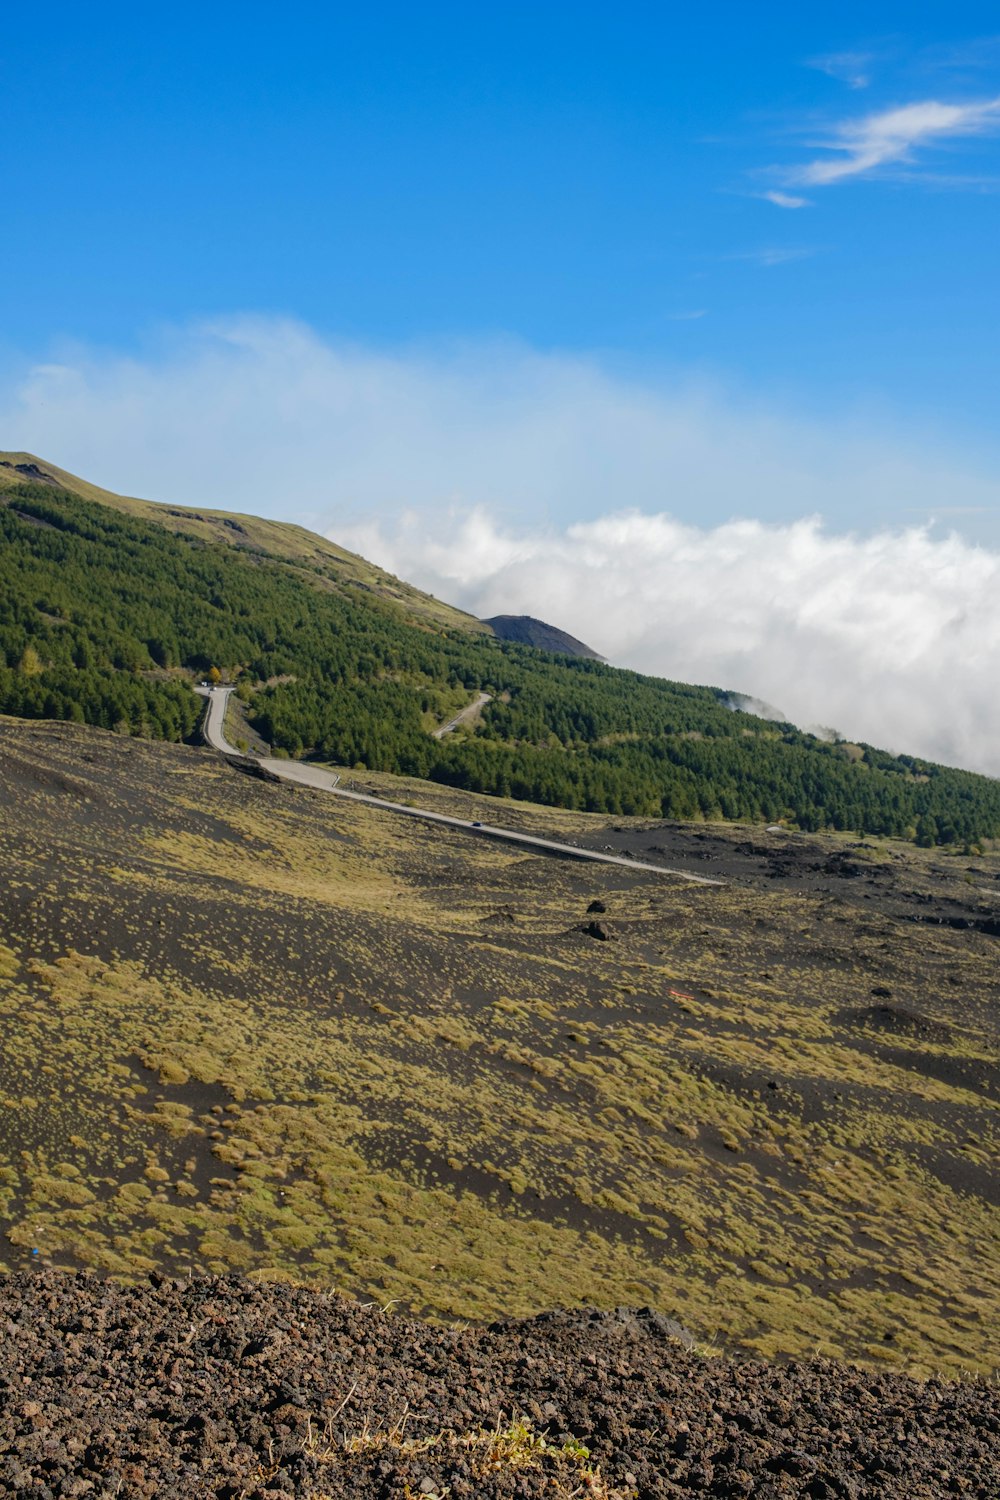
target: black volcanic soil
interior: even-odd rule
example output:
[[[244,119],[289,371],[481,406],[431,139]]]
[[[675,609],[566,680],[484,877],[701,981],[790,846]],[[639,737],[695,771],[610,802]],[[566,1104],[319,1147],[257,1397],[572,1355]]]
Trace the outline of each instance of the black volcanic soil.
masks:
[[[0,1279],[0,1494],[23,1496],[302,1496],[397,1500],[407,1497],[596,1496],[600,1500],[656,1500],[663,1495],[939,1498],[1000,1496],[1000,1391],[994,1383],[916,1382],[821,1360],[775,1367],[689,1353],[676,1325],[649,1311],[555,1313],[481,1329],[432,1327],[331,1295],[228,1277],[124,1286],[86,1276],[30,1271]],[[519,1418],[545,1442],[509,1448],[484,1474],[483,1443],[460,1444],[463,1436],[508,1429]]]
[[[941,850],[924,851],[896,846],[887,857],[880,841],[863,839],[835,845],[829,836],[804,834],[775,827],[765,830],[719,825],[704,828],[665,820],[640,827],[634,824],[612,826],[577,843],[739,885],[838,899],[902,921],[978,932],[1000,938],[1000,877],[993,864],[972,854],[965,857]]]
[[[500,640],[532,646],[547,651],[604,661],[603,657],[589,646],[561,629],[530,616],[499,615],[483,620]]]
[[[704,1344],[776,1360],[838,1355],[914,1376],[996,1374],[1000,1297],[1000,1005],[998,853],[911,849],[887,842],[729,825],[655,825],[490,802],[434,785],[365,776],[394,798],[612,848],[727,880],[701,887],[635,870],[537,857],[300,789],[254,780],[207,751],[137,741],[76,726],[2,721],[0,739],[0,1270],[86,1267],[125,1278],[250,1273],[387,1303],[442,1324],[535,1314],[553,1306],[652,1305],[681,1317]]]

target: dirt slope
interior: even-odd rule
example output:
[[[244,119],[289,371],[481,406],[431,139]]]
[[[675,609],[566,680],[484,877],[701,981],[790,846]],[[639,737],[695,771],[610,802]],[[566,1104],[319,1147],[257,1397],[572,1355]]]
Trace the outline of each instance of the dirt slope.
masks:
[[[33,1258],[122,1275],[256,1272],[406,1307],[438,1321],[531,1315],[554,1305],[648,1304],[675,1312],[702,1340],[772,1358],[821,1354],[863,1359],[915,1375],[996,1371],[1000,1294],[1000,1070],[998,1064],[1000,861],[731,827],[647,825],[501,803],[383,776],[362,781],[388,796],[634,853],[726,879],[723,888],[687,887],[626,866],[600,869],[499,848],[315,792],[256,781],[205,750],[146,743],[73,725],[0,724],[0,1269],[22,1270]]]

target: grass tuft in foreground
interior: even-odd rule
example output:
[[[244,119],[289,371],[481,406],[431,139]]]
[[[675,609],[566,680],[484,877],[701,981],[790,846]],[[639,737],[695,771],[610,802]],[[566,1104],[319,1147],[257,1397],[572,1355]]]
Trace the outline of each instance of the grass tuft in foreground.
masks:
[[[403,1500],[444,1500],[453,1493],[448,1480],[460,1479],[466,1492],[470,1482],[481,1482],[503,1476],[515,1477],[529,1472],[544,1476],[552,1500],[624,1500],[619,1491],[611,1492],[592,1463],[588,1447],[574,1440],[554,1444],[524,1416],[513,1416],[506,1424],[501,1416],[493,1428],[460,1433],[450,1428],[420,1436],[405,1435],[406,1414],[390,1426],[364,1424],[359,1433],[335,1435],[333,1422],[327,1422],[322,1436],[311,1434],[305,1449],[316,1464],[335,1466],[344,1473],[378,1455],[398,1466]],[[423,1470],[419,1478],[405,1477],[405,1470]],[[313,1491],[312,1500],[325,1500],[322,1490]]]

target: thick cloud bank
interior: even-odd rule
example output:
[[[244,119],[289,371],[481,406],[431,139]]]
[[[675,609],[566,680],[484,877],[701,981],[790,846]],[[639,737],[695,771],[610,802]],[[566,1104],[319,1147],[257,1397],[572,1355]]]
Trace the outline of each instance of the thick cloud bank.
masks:
[[[780,527],[742,520],[702,530],[662,514],[618,513],[556,531],[502,531],[486,511],[480,509],[433,518],[410,512],[392,528],[361,526],[338,538],[383,565],[480,616],[529,612],[573,633],[616,663],[680,680],[712,684],[751,694],[805,727],[832,726],[848,737],[1000,775],[1000,697],[995,688],[1000,649],[1000,556],[954,537],[935,541],[922,529],[865,537],[829,534],[815,518]]]
[[[138,353],[67,347],[37,362],[10,362],[0,378],[0,446],[28,450],[120,492],[277,516],[319,529],[479,614],[530,612],[568,630],[614,661],[672,677],[726,686],[774,705],[798,723],[832,725],[848,735],[1000,774],[1000,698],[995,687],[1000,628],[1000,556],[919,527],[933,514],[999,546],[1000,459],[899,428],[875,416],[807,418],[681,373],[626,377],[596,359],[540,352],[512,342],[381,350],[330,342],[299,323],[243,317],[168,332]]]

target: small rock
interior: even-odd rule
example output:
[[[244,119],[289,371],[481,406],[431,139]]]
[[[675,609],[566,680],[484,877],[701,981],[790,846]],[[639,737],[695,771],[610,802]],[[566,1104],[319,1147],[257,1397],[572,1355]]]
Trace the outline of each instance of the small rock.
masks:
[[[579,930],[583,932],[591,938],[602,941],[607,941],[612,939],[613,935],[606,925],[595,919],[588,923],[581,924]]]

